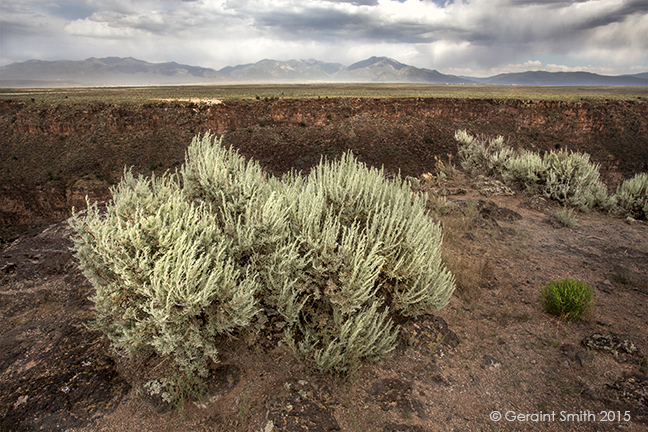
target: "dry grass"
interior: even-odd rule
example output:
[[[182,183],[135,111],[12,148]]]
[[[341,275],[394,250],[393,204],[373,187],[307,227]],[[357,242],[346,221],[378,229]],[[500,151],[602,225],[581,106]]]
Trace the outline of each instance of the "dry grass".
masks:
[[[574,209],[565,207],[560,210],[556,212],[555,216],[558,221],[566,227],[572,229],[576,227],[578,219],[573,215]]]
[[[242,84],[163,86],[145,87],[141,86],[129,87],[24,89],[8,88],[0,88],[0,99],[34,100],[39,102],[58,103],[71,103],[101,101],[113,103],[128,102],[150,102],[162,99],[238,100],[242,99],[315,98],[445,98],[472,99],[505,99],[573,101],[599,99],[623,100],[644,98],[648,97],[648,89],[640,87],[596,87],[473,85],[371,83],[365,84],[326,83],[322,84],[260,84],[250,85]]]
[[[473,250],[475,245],[468,239],[477,236],[487,236],[491,234],[488,229],[477,229],[476,222],[480,216],[476,201],[468,199],[463,206],[446,207],[446,214],[440,216],[444,231],[444,238],[442,258],[445,264],[455,277],[457,289],[456,293],[461,300],[466,303],[472,303],[480,298],[484,286],[490,283],[494,276],[492,265],[488,256]]]
[[[442,223],[444,231],[444,244],[447,244],[451,247],[457,247],[467,233],[475,228],[475,222],[479,214],[476,201],[472,200],[467,200],[464,205],[459,206],[455,205],[446,205],[445,210],[446,217],[442,218]]]
[[[454,274],[456,281],[456,293],[461,300],[465,303],[471,303],[479,299],[485,286],[493,279],[493,269],[489,257],[477,257],[455,252],[446,248],[443,257],[444,262],[450,271]]]

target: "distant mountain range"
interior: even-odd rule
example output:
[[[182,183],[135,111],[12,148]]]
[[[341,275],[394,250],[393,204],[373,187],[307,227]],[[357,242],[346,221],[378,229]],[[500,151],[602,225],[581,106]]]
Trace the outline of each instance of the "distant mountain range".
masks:
[[[486,78],[447,75],[434,70],[414,67],[386,57],[373,57],[347,66],[337,63],[328,63],[312,59],[281,61],[266,59],[253,64],[229,66],[219,70],[179,64],[174,62],[164,63],[151,63],[131,58],[108,57],[99,59],[91,58],[81,61],[48,61],[32,60],[0,67],[0,87],[41,87],[147,85],[245,83],[368,82],[459,84],[544,85],[648,86],[648,73],[618,76],[606,76],[585,72],[553,72],[540,71],[502,74]]]
[[[586,72],[561,72],[529,71],[529,72],[501,74],[486,78],[469,78],[477,83],[507,85],[571,86],[644,86],[648,85],[648,73],[641,73],[633,75],[611,76],[607,76]]]

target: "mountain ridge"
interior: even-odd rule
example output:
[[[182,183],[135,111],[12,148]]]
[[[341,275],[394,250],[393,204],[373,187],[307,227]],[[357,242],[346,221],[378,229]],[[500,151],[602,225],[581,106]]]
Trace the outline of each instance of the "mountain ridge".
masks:
[[[348,66],[338,63],[323,62],[312,58],[305,60],[292,59],[287,61],[264,59],[257,62],[225,67],[219,70],[170,62],[152,63],[130,57],[119,57],[91,58],[79,61],[63,60],[55,61],[29,60],[0,67],[0,87],[27,87],[68,86],[72,82],[78,86],[159,85],[245,83],[272,83],[339,82],[370,83],[374,82],[452,84],[534,85],[569,86],[573,85],[598,86],[648,86],[648,71],[631,75],[609,76],[580,71],[572,72],[529,71],[517,73],[508,73],[482,78],[444,74],[436,70],[414,67],[390,58],[374,56]]]
[[[587,86],[626,85],[647,85],[648,81],[640,76],[641,74],[632,75],[608,76],[582,71],[568,72],[552,72],[537,70],[539,71],[528,71],[517,73],[510,73],[500,74],[484,79],[474,79],[482,84],[511,85],[583,85]]]

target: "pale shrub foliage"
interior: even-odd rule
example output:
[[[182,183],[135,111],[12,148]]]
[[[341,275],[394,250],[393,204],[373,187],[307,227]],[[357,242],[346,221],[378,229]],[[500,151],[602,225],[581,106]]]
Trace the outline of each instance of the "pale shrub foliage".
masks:
[[[648,175],[645,173],[637,173],[632,179],[628,179],[624,181],[617,191],[613,198],[619,210],[623,215],[638,219],[648,219]]]
[[[463,130],[460,130],[455,133],[455,138],[459,143],[459,155],[461,162],[461,167],[468,172],[479,172],[488,175],[500,176],[504,170],[507,160],[514,155],[514,150],[505,145],[503,137],[499,136],[493,139],[488,140],[481,137],[473,137]]]
[[[393,350],[398,329],[392,322],[392,315],[413,316],[439,309],[447,303],[455,288],[453,277],[441,263],[442,229],[425,214],[425,196],[413,195],[408,185],[399,180],[387,180],[382,171],[368,168],[347,154],[338,162],[322,162],[306,177],[292,173],[281,180],[268,180],[258,164],[245,161],[236,151],[223,149],[220,140],[210,135],[194,138],[179,176],[173,175],[157,179],[134,178],[129,172],[115,189],[104,216],[94,205],[85,217],[75,216],[73,225],[78,234],[75,246],[81,265],[96,290],[97,327],[106,333],[116,348],[132,354],[150,346],[160,355],[171,355],[180,369],[190,376],[204,375],[207,358],[217,361],[216,335],[246,326],[262,307],[277,311],[283,319],[287,342],[300,357],[314,360],[322,369],[344,372],[355,370],[361,360],[377,361]]]
[[[96,205],[90,207],[85,217],[75,216],[72,224],[79,236],[75,239],[75,250],[85,274],[96,288],[93,299],[97,313],[95,327],[103,330],[117,349],[131,355],[147,348],[153,348],[159,355],[171,355],[179,367],[188,375],[204,375],[207,357],[217,361],[217,348],[214,343],[214,336],[248,324],[257,311],[255,295],[259,288],[257,279],[239,267],[229,255],[233,241],[223,233],[208,206],[187,201],[174,176],[157,179],[136,178],[127,171],[122,182],[112,190],[114,200],[107,207],[107,213],[102,216]]]
[[[289,235],[287,228],[288,207],[283,196],[272,190],[265,173],[256,161],[247,161],[233,149],[227,149],[222,146],[222,139],[208,133],[201,138],[195,137],[188,149],[185,162],[181,169],[185,195],[191,200],[210,205],[213,212],[217,214],[217,223],[234,240],[231,252],[242,265],[250,264],[249,260],[254,259],[259,252],[267,253]]]
[[[222,146],[222,137],[218,138],[208,133],[201,139],[194,139],[187,150],[185,161],[181,169],[182,176],[184,183],[184,191],[189,198],[199,201],[203,201],[212,204],[216,210],[234,218],[246,213],[251,201],[255,207],[268,196],[269,188],[265,174],[257,162],[252,160],[248,162],[233,149],[227,149]]]
[[[556,212],[555,216],[558,221],[565,226],[571,229],[575,228],[577,223],[577,218],[573,216],[574,209],[565,207],[564,208]]]
[[[508,159],[505,164],[505,168],[502,174],[502,180],[509,185],[520,186],[524,188],[528,193],[532,194],[537,193],[540,186],[545,183],[547,175],[547,167],[540,155],[534,152],[525,151]]]
[[[564,151],[549,152],[542,156],[537,153],[528,151],[516,152],[503,144],[503,139],[499,137],[487,143],[485,139],[478,139],[471,136],[464,131],[459,131],[454,135],[459,144],[459,153],[462,168],[497,177],[509,185],[522,187],[531,193],[539,193],[564,205],[586,211],[596,206],[604,208],[608,207],[607,187],[600,180],[599,166],[590,162],[589,155]]]
[[[425,197],[413,196],[408,185],[399,180],[388,181],[380,170],[370,169],[356,161],[351,154],[345,154],[339,162],[323,162],[306,178],[293,175],[285,180],[283,192],[291,203],[290,216],[293,241],[284,251],[278,251],[265,268],[263,279],[268,281],[270,305],[287,318],[290,324],[286,331],[288,341],[298,354],[305,357],[312,356],[321,368],[346,371],[356,368],[360,359],[377,360],[393,349],[397,330],[388,318],[389,311],[411,316],[439,309],[447,303],[454,289],[454,280],[440,262],[441,230],[425,213]],[[287,257],[292,257],[295,264],[291,266]]]
[[[596,206],[603,207],[607,200],[607,187],[600,181],[599,165],[590,163],[588,154],[561,151],[551,152],[545,155],[543,162],[546,166],[546,178],[543,190],[545,197],[556,200],[562,204],[585,211]]]

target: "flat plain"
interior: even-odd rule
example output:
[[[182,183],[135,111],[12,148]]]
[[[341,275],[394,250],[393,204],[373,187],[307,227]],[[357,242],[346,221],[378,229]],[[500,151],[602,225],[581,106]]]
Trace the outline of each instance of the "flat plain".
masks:
[[[142,103],[165,99],[235,100],[261,98],[411,98],[454,98],[544,100],[573,101],[588,99],[630,100],[635,99],[648,98],[648,87],[548,86],[456,85],[420,84],[323,84],[235,84],[227,85],[132,87],[29,89],[0,89],[0,99],[35,100],[49,103],[90,102],[103,101],[112,103],[129,102]]]

